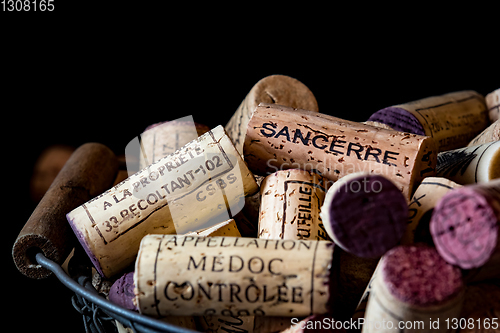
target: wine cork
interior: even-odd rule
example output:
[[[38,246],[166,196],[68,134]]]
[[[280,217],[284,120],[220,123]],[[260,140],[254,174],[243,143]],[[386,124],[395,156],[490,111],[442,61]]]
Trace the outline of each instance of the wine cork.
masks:
[[[254,85],[225,127],[226,131],[233,142],[237,150],[242,154],[248,123],[256,107],[261,103],[278,104],[295,108],[300,108],[318,112],[318,104],[313,94],[308,87],[299,81],[288,76],[280,75],[271,75],[262,79]]]
[[[321,215],[328,235],[344,250],[360,257],[371,258],[380,256],[398,243],[405,230],[408,213],[408,205],[400,190],[388,179],[380,175],[361,173],[355,173],[344,177],[333,184],[327,192]]]
[[[440,177],[427,177],[422,182],[415,192],[408,206],[409,212],[406,230],[401,239],[401,245],[410,245],[417,242],[428,242],[430,236],[429,231],[429,223],[432,212],[438,201],[447,193],[451,190],[462,187],[463,186],[448,179]]]
[[[439,151],[450,150],[466,146],[472,139],[489,125],[488,113],[483,96],[474,91],[469,90],[450,93],[444,95],[425,98],[404,104],[387,107],[372,114],[368,120],[386,124],[396,130],[421,135],[431,136],[436,142]]]
[[[468,145],[469,146],[473,146],[481,144],[500,140],[500,120],[497,120],[494,122],[483,131],[474,138]]]
[[[140,158],[140,170],[164,157],[175,152],[177,150],[210,130],[206,125],[196,123],[192,121],[192,117],[188,116],[177,120],[158,123],[149,126],[140,136],[141,151]]]
[[[67,214],[67,219],[98,271],[104,276],[109,277],[118,273],[134,261],[142,236],[151,233],[183,233],[209,227],[229,218],[240,210],[244,202],[244,196],[255,192],[259,189],[252,175],[224,131],[223,126],[218,126],[182,148],[141,170],[99,196],[89,201]]]
[[[118,165],[114,153],[107,147],[98,143],[88,143],[79,147],[71,156],[57,176],[35,209],[16,239],[12,251],[12,255],[17,268],[20,272],[29,277],[38,279],[47,277],[52,273],[37,263],[35,256],[37,252],[42,252],[44,256],[58,263],[62,264],[73,247],[75,240],[65,218],[66,213],[102,192],[111,185],[117,173]]]
[[[486,95],[485,100],[491,122],[494,122],[500,119],[500,89],[498,89]]]
[[[437,161],[436,170],[437,176],[444,177],[460,184],[470,184],[483,182],[487,182],[500,177],[500,141],[496,141],[439,153],[437,157]]]
[[[130,272],[125,274],[114,282],[110,289],[108,297],[111,302],[123,308],[134,311],[139,311],[134,301],[135,297],[135,293],[134,272]],[[162,318],[162,320],[171,324],[191,329],[196,329],[196,320],[191,316],[169,316]]]
[[[135,295],[134,290],[135,287],[134,282],[134,272],[130,272],[125,274],[114,282],[109,292],[109,299],[111,302],[129,310],[138,311],[137,307],[134,303],[134,299]]]
[[[285,240],[276,240],[230,237],[205,237],[165,235],[148,235],[143,238],[135,266],[136,299],[140,312],[158,317],[169,315],[215,315],[238,316],[259,315],[282,316],[304,316],[328,312],[335,297],[331,290],[332,282],[332,263],[334,243],[325,241]]]
[[[396,330],[411,329],[419,331],[447,332],[446,319],[458,318],[463,303],[464,287],[459,269],[445,262],[432,247],[412,245],[413,246],[399,246],[391,250],[383,256],[379,273],[375,277],[364,320],[362,333],[377,332],[392,332]]]
[[[467,186],[451,191],[441,198],[434,210],[430,223],[430,231],[437,250],[446,261],[465,269],[475,268],[487,265],[498,274],[500,274],[500,264],[495,267],[496,260],[491,259],[499,257],[500,248],[498,239],[500,214],[500,178],[489,182]]]
[[[260,189],[261,197],[261,203],[259,221],[259,238],[264,239],[320,240],[330,240],[325,230],[319,213],[324,200],[327,184],[327,180],[313,172],[297,169],[291,169],[276,172],[268,176],[262,181]],[[290,318],[284,317],[261,317],[255,316],[255,332],[278,332],[290,326]]]
[[[382,175],[390,179],[403,193],[408,202],[414,188],[424,177],[435,175],[436,148],[433,140],[428,137],[388,130],[345,120],[318,113],[267,104],[261,104],[256,108],[248,127],[244,150],[245,160],[252,171],[258,174],[270,173],[285,169],[298,168],[308,170],[316,170],[323,176],[334,181],[348,174],[363,171]]]
[[[422,242],[433,243],[429,231],[429,225],[431,214],[438,200],[451,190],[462,186],[447,179],[440,177],[427,177],[422,182],[415,192],[408,206],[409,210],[407,226],[405,231],[401,239],[400,244],[405,245],[411,245],[417,242]],[[374,280],[380,269],[380,261],[374,271],[360,299],[353,316],[354,319],[363,318],[365,314],[367,304]]]
[[[324,228],[320,215],[320,210],[325,197],[325,192],[326,180],[321,176],[310,171],[295,169],[278,171],[266,177],[262,182],[260,190],[262,198],[259,220],[259,238],[268,239],[291,239],[314,240],[330,240]]]

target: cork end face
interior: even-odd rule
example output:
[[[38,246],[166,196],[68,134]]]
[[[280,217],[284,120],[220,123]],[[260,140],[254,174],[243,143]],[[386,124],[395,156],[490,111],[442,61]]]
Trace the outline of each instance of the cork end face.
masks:
[[[335,242],[347,251],[359,257],[368,258],[374,258],[382,255],[399,242],[406,228],[406,222],[408,214],[408,208],[405,197],[395,185],[385,177],[378,175],[364,175],[347,180],[338,187],[334,185],[329,191],[334,191],[333,196],[329,195],[324,199],[329,201],[327,216],[323,215],[323,222],[331,228]]]
[[[50,276],[52,272],[38,264],[35,257],[37,253],[43,253],[45,257],[57,262],[60,262],[60,256],[55,248],[51,245],[49,241],[39,235],[31,234],[27,234],[17,239],[12,250],[12,256],[16,266],[21,273],[26,276],[33,279],[42,279]]]
[[[494,154],[491,159],[490,168],[489,166],[488,173],[488,179],[491,179],[489,180],[500,178],[500,149],[498,149]],[[500,131],[500,122],[498,125],[499,133]]]
[[[402,132],[408,132],[414,134],[426,136],[425,131],[423,127],[415,116],[410,113],[406,110],[396,107],[387,107],[376,112],[369,117],[368,121],[381,123],[386,125],[395,130]]]
[[[449,264],[444,260],[435,249],[423,244],[408,246],[399,246],[389,251],[384,257],[381,269],[382,271],[382,278],[388,289],[394,297],[406,303],[417,306],[427,306],[438,305],[443,303],[458,296],[464,287],[460,269]]]
[[[270,75],[257,82],[250,92],[249,96],[251,101],[250,112],[253,112],[256,106],[262,103],[278,104],[280,105],[312,111],[318,111],[318,105],[315,96],[308,87],[298,80],[285,75]]]
[[[109,293],[109,300],[113,303],[120,306],[133,311],[138,311],[138,309],[134,303],[135,296],[134,291],[135,286],[134,283],[134,272],[130,272],[125,274],[117,280],[115,282],[112,286]]]
[[[497,216],[485,196],[477,191],[470,187],[464,187],[449,192],[439,201],[434,210],[430,225],[430,231],[437,249],[441,255],[447,262],[458,266],[464,269],[478,268],[489,260],[497,244],[498,232]]]

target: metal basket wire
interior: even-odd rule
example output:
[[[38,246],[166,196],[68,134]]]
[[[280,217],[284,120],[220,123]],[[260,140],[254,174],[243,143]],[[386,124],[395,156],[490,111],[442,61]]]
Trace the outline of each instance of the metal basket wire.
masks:
[[[144,333],[159,332],[184,333],[195,332],[195,331],[170,324],[154,318],[148,317],[133,311],[126,309],[114,304],[100,295],[93,287],[89,277],[83,276],[79,276],[76,281],[67,274],[59,264],[47,258],[41,253],[36,253],[36,260],[41,266],[53,272],[60,282],[75,293],[72,302],[73,306],[83,315],[85,328],[86,332],[97,332],[101,333],[108,332],[116,332],[116,328],[111,322],[115,319],[125,326],[132,328],[136,332]]]

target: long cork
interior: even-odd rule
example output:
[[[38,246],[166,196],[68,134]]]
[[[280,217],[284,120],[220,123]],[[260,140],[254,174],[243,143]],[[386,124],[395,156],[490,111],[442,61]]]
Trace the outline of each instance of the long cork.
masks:
[[[328,312],[335,297],[331,290],[332,270],[334,243],[325,241],[283,240],[273,240],[231,237],[202,237],[167,235],[148,235],[143,238],[135,267],[136,299],[139,309],[142,313],[160,317],[168,315],[219,315],[234,316],[257,315],[284,316],[304,316]]]
[[[175,152],[177,150],[198,137],[199,136],[209,131],[211,129],[205,125],[186,120],[174,120],[150,125],[140,136],[141,143],[140,164],[139,168],[142,169],[164,157]],[[187,117],[185,118],[192,119],[191,117]]]
[[[500,141],[496,141],[458,149],[438,153],[436,169],[437,176],[444,177],[460,184],[470,184],[483,182],[487,182],[500,177]]]
[[[430,97],[411,102],[382,109],[371,115],[368,121],[383,123],[396,130],[421,135],[431,136],[436,142],[439,151],[454,149],[465,146],[477,135],[489,125],[488,113],[483,96],[474,91],[469,90],[450,93],[443,95]]]
[[[409,212],[406,230],[401,239],[401,245],[410,245],[416,242],[429,242],[430,233],[429,232],[429,224],[432,212],[437,203],[445,194],[454,189],[462,187],[463,186],[448,179],[440,177],[427,177],[422,182],[415,192],[408,206]]]
[[[243,147],[248,123],[256,107],[261,103],[279,104],[295,108],[300,108],[318,112],[318,104],[313,94],[308,87],[299,81],[288,76],[280,75],[272,75],[262,79],[255,84],[240,105],[225,127],[228,134],[238,151],[243,155]]]
[[[79,147],[71,156],[57,176],[35,209],[16,239],[12,251],[12,255],[17,268],[20,272],[29,277],[40,279],[48,276],[52,273],[37,263],[34,255],[40,251],[48,258],[60,264],[65,260],[75,242],[65,217],[68,212],[102,192],[112,184],[118,169],[118,163],[114,154],[110,149],[100,143],[88,143]]]
[[[259,220],[259,238],[268,239],[293,239],[316,240],[330,240],[324,228],[320,215],[320,210],[324,200],[326,191],[326,180],[321,176],[309,171],[297,169],[291,169],[276,172],[268,176],[263,180],[260,190],[262,196]]]
[[[485,100],[488,112],[489,117],[492,123],[500,119],[500,88],[486,95]]]
[[[463,302],[464,288],[460,270],[447,263],[442,259],[434,248],[422,245],[413,245],[411,246],[399,246],[389,251],[381,260],[380,272],[375,277],[364,320],[362,333],[377,332],[392,332],[410,327],[403,325],[411,325],[412,329],[424,332],[447,332],[446,319],[458,318]]]
[[[245,160],[252,171],[259,174],[270,173],[285,169],[298,168],[308,170],[315,170],[325,177],[334,181],[348,174],[361,171],[383,175],[391,180],[403,193],[408,202],[414,189],[424,177],[435,175],[436,150],[433,138],[379,128],[318,113],[275,105],[261,104],[256,109],[249,123],[244,149]]]
[[[354,173],[340,179],[331,186],[327,193],[321,214],[326,230],[335,243],[348,252],[360,257],[369,258],[379,257],[398,243],[406,228],[406,221],[408,214],[408,208],[406,200],[398,188],[389,180],[383,176],[364,173]]]
[[[209,227],[216,223],[230,218],[240,210],[244,202],[244,196],[255,193],[258,189],[254,179],[224,131],[223,126],[218,126],[182,148],[141,170],[99,196],[89,201],[67,214],[67,219],[98,271],[104,276],[109,277],[118,273],[134,261],[142,236],[151,233],[162,233],[166,234],[183,233]]]
[[[487,269],[492,270],[493,276],[500,276],[500,248],[499,233],[500,207],[500,178],[489,182],[467,186],[448,192],[437,204],[431,217],[430,229],[436,248],[445,260],[464,269],[468,269],[482,267],[483,270]]]

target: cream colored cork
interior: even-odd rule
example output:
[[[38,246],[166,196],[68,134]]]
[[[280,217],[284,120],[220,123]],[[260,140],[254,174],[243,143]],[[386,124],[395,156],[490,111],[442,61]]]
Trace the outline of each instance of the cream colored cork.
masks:
[[[112,188],[67,214],[67,219],[98,270],[102,275],[110,277],[118,273],[134,261],[142,238],[147,234],[153,233],[176,234],[207,228],[229,218],[240,210],[244,202],[244,196],[255,193],[258,189],[256,182],[227,136],[222,126],[218,126],[170,155],[168,155],[138,172]]]
[[[282,316],[303,316],[316,313],[325,313],[329,311],[330,303],[334,298],[330,290],[332,263],[334,244],[326,241],[282,240],[230,237],[206,237],[163,235],[149,235],[143,238],[136,262],[134,280],[137,289],[136,296],[137,305],[141,313],[159,317],[170,315],[214,315],[237,316],[259,315]]]

